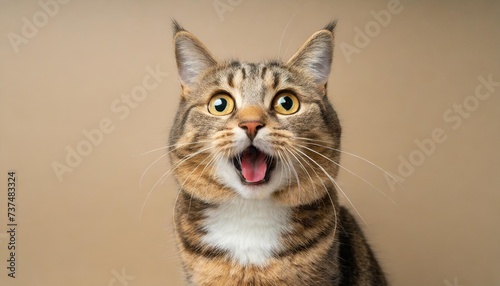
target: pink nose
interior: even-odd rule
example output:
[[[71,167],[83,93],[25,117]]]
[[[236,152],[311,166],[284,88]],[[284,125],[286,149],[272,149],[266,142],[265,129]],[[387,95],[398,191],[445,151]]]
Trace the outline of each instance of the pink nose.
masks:
[[[239,127],[245,130],[246,130],[247,136],[252,140],[254,139],[257,134],[258,130],[265,126],[265,124],[259,121],[244,121],[239,124]]]

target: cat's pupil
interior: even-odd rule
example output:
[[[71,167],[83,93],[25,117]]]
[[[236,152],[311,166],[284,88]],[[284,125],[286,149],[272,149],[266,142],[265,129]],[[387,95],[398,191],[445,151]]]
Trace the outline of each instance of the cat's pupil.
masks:
[[[214,102],[214,106],[215,110],[219,112],[223,112],[227,107],[228,103],[226,99],[220,98]]]
[[[293,105],[294,104],[292,99],[290,97],[286,96],[283,96],[285,97],[281,97],[278,101],[278,104],[282,106],[285,110],[289,110],[292,109]]]

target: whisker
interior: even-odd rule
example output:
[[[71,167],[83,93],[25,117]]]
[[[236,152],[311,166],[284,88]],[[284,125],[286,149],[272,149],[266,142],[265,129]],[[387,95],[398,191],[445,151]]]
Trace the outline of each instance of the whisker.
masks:
[[[142,182],[146,173],[148,172],[150,168],[163,158],[179,148],[184,146],[196,144],[200,144],[205,143],[210,141],[197,141],[199,142],[183,143],[170,145],[158,148],[142,153],[141,155],[145,155],[156,151],[162,150],[176,146],[178,146],[177,147],[169,151],[158,158],[149,165],[143,172],[140,179],[139,186],[140,190],[142,187]]]
[[[334,238],[337,228],[338,224],[337,211],[336,207],[329,190],[319,175],[310,163],[306,160],[296,151],[298,153],[296,153],[312,170],[316,175],[323,186],[328,197],[331,203],[334,213],[334,228],[333,232]],[[309,158],[310,161],[313,158]]]
[[[203,140],[205,141],[201,141],[186,143],[178,143],[161,147],[157,148],[141,153],[135,156],[141,156],[145,155],[158,151],[170,148],[176,146],[181,147],[189,145],[205,143],[211,142],[207,140]],[[176,147],[174,150],[177,149]]]
[[[343,195],[344,196],[365,225],[367,225],[366,221],[354,205],[350,199],[343,190],[338,184],[332,176],[317,162],[299,149],[294,147],[291,147],[302,154],[312,162],[318,166],[330,180],[335,186]]]
[[[197,169],[206,159],[211,158],[207,164],[205,166],[201,172],[196,180],[195,185],[194,183],[194,187],[195,189],[198,184],[199,180],[207,168],[208,167],[215,162],[219,158],[220,154],[218,151],[217,153],[213,154],[213,153],[208,156],[194,169]]]
[[[350,173],[370,186],[375,189],[381,194],[388,199],[393,203],[397,205],[397,203],[391,198],[383,192],[378,188],[368,181],[355,173],[349,169],[336,162],[324,155],[319,152],[318,152],[313,149],[307,147],[303,145],[299,144],[299,146],[321,156],[322,157],[331,162]]]
[[[283,176],[285,172],[285,168],[286,168],[283,156],[281,151],[278,150],[277,153],[278,156],[277,157],[279,158],[279,162],[281,162],[281,171],[279,185],[281,185],[283,178]]]
[[[182,191],[181,187],[180,189],[179,187],[177,193],[174,203],[174,206],[172,210],[172,217],[173,225],[175,233],[177,233],[177,226],[175,218],[176,214],[177,205],[179,197]]]
[[[164,157],[169,155],[169,153],[165,153],[150,164],[143,172],[140,178],[139,185],[139,189],[142,189],[142,184],[145,174],[148,172],[150,168]]]
[[[319,175],[311,164],[306,160],[304,158],[301,154],[296,151],[294,153],[302,159],[304,163],[306,163],[311,169],[315,174],[317,178],[318,178],[326,192],[328,192],[328,189]],[[308,170],[307,172],[309,177],[311,181],[312,183],[313,181],[311,175],[310,177]],[[316,187],[314,185],[314,191],[317,191]]]
[[[292,42],[293,42],[294,39],[296,34],[295,31],[294,31],[287,47],[283,55],[286,56],[286,54],[287,54]]]
[[[206,167],[210,166],[211,164],[214,165],[220,165],[219,163],[223,158],[222,154],[220,152],[216,152],[216,154],[213,159],[208,163]],[[211,173],[209,173],[209,176],[215,177],[216,170],[215,166],[213,169],[212,167]],[[204,173],[205,169],[204,169],[200,175],[200,176]],[[207,192],[207,190],[205,187],[205,191]]]
[[[291,150],[287,150],[289,154],[291,154],[299,164],[304,171],[304,172],[308,173],[307,172],[305,168],[297,157],[293,154],[294,153],[289,151]],[[299,196],[299,205],[301,201],[301,194],[302,192],[300,190],[300,184],[298,175],[296,171],[295,172],[295,176],[297,179],[299,187],[298,198]]]
[[[189,155],[184,157],[178,162],[169,170],[162,175],[156,182],[150,190],[141,208],[140,219],[141,223],[142,221],[142,217],[145,206],[149,198],[153,191],[160,182],[162,180],[168,175],[176,169],[185,162],[193,157],[198,155],[211,149],[216,148],[212,146],[209,147],[205,148],[198,151]]]
[[[180,188],[183,188],[185,184],[190,178],[193,173],[197,170],[199,166],[203,164],[206,160],[212,157],[214,157],[214,154],[211,153],[210,155],[206,157],[187,175],[185,180],[180,184]],[[203,172],[206,168],[208,165],[205,165],[205,167],[202,171],[203,174]],[[197,182],[201,175],[201,173],[198,177]],[[213,158],[209,160],[211,161]],[[209,164],[211,162],[207,163]],[[196,184],[195,185],[196,187]]]
[[[282,173],[281,178],[283,178],[283,174],[285,174],[285,170],[286,171],[288,179],[290,177],[291,173],[289,169],[288,163],[287,163],[282,151],[278,151],[278,156],[280,160],[282,168]],[[290,180],[287,180],[287,186],[291,185],[290,184]]]
[[[313,190],[316,194],[317,190],[316,187],[312,178],[307,170],[300,160],[296,157],[299,156],[301,156],[297,153],[296,152],[297,156],[290,150],[287,150],[296,160],[299,164],[304,172],[306,173],[309,178],[311,182],[311,186],[313,187]],[[300,202],[300,198],[301,192],[299,192],[299,204]]]
[[[297,9],[292,16],[285,27],[285,28],[281,37],[279,45],[278,53],[277,58],[280,59],[280,56],[281,48],[284,36],[289,26],[295,17],[299,10],[300,9]]]
[[[286,156],[286,157],[289,164],[290,170],[290,174],[291,174],[293,170],[293,173],[297,181],[298,189],[299,195],[301,191],[301,186],[299,177],[297,172],[294,167],[292,162],[291,161],[290,157],[287,155],[291,152],[287,150],[285,151],[288,151],[283,154]]]
[[[405,191],[405,187],[393,176],[387,171],[378,165],[367,159],[363,157],[353,153],[335,148],[326,145],[314,143],[307,143],[309,144],[329,149],[354,157],[363,161],[374,167],[388,176],[398,184]],[[309,138],[300,137],[296,137],[296,139],[302,140],[306,140],[316,142],[318,142],[331,143],[327,141],[313,139]]]

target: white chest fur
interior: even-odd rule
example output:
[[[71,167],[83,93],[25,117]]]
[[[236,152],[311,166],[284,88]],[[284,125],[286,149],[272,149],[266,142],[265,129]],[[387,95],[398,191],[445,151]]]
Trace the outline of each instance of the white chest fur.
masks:
[[[277,205],[269,200],[258,200],[238,199],[238,200],[222,205],[215,209],[211,209],[206,212],[207,218],[204,225],[207,233],[203,238],[204,242],[210,245],[227,251],[231,255],[232,259],[243,265],[251,264],[261,266],[266,264],[267,259],[271,257],[273,252],[281,249],[280,234],[287,229],[290,213],[289,208]]]

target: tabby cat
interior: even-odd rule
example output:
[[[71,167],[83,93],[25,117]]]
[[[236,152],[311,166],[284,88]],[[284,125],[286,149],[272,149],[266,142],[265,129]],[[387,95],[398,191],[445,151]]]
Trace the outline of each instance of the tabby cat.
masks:
[[[253,63],[234,61],[219,61],[197,38],[174,21],[173,25],[176,62],[181,85],[181,99],[170,136],[170,156],[173,172],[180,188],[175,207],[175,219],[176,236],[188,285],[387,285],[384,275],[353,216],[338,203],[336,176],[339,169],[341,126],[327,95],[327,85],[332,59],[335,21],[313,34],[288,62],[272,61]]]

